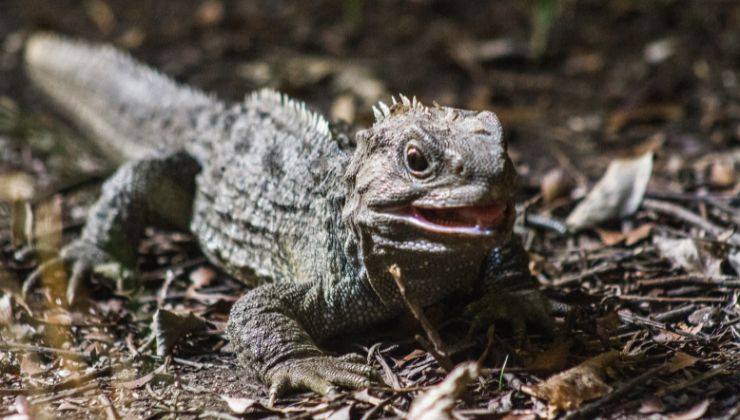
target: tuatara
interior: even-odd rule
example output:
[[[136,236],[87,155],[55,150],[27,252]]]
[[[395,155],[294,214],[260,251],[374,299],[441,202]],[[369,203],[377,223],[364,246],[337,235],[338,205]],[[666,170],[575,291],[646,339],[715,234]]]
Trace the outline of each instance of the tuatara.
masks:
[[[32,82],[122,166],[105,184],[79,238],[62,249],[58,259],[47,262],[29,277],[24,288],[29,291],[45,273],[63,266],[70,272],[67,298],[72,303],[80,286],[97,265],[114,262],[135,270],[137,244],[147,226],[163,226],[192,232],[210,261],[230,275],[253,287],[233,306],[227,330],[244,363],[257,371],[270,388],[271,399],[288,389],[303,388],[326,394],[335,386],[366,387],[375,375],[370,367],[351,356],[336,357],[321,351],[317,344],[326,338],[396,317],[403,311],[403,302],[388,269],[393,263],[400,267],[410,295],[422,305],[432,304],[455,292],[471,293],[470,312],[476,327],[500,318],[511,321],[515,331],[523,332],[528,321],[551,327],[550,304],[536,289],[527,267],[527,254],[512,236],[516,174],[499,121],[494,113],[428,105],[404,96],[374,108],[375,122],[352,137],[341,125],[333,126],[301,102],[269,89],[250,94],[242,103],[227,104],[198,90],[180,85],[109,46],[100,46],[40,33],[29,39],[24,59]]]

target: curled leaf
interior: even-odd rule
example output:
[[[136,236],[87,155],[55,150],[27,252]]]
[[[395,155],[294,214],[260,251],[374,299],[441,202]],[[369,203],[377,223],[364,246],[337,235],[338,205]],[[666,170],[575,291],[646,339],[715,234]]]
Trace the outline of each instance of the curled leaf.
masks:
[[[456,399],[464,390],[469,383],[479,375],[479,366],[475,362],[470,362],[459,365],[453,369],[441,383],[435,386],[427,392],[415,399],[408,414],[408,418],[412,420],[427,419],[440,420],[453,419],[452,412]]]
[[[196,333],[205,330],[207,325],[206,321],[198,317],[191,313],[184,315],[177,314],[167,310],[158,309],[153,318],[152,328],[156,338],[156,351],[158,356],[165,356],[169,354],[174,346],[181,338],[190,333]]]
[[[620,159],[612,162],[603,176],[588,194],[583,201],[579,203],[567,218],[566,223],[571,229],[576,230],[594,226],[611,219],[620,218],[630,215],[638,209],[644,196],[652,171],[653,153],[649,152],[641,156],[633,159]]]

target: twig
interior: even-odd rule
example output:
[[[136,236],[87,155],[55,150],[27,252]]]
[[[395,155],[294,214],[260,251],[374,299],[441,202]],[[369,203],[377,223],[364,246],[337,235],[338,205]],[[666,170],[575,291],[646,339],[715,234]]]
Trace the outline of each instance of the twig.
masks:
[[[594,275],[603,273],[611,271],[618,268],[618,265],[610,261],[599,264],[591,268],[576,274],[559,278],[552,281],[552,286],[558,287],[573,283],[578,282],[586,278]]]
[[[621,300],[632,301],[659,302],[682,302],[705,303],[723,303],[727,301],[727,298],[701,297],[673,297],[651,296],[627,295],[618,295],[617,298]]]
[[[41,346],[9,343],[0,343],[0,350],[20,352],[27,352],[42,353],[55,354],[63,356],[79,358],[85,359],[89,359],[89,354],[82,352]]]
[[[669,322],[679,318],[688,314],[692,312],[696,309],[696,305],[692,304],[689,304],[674,308],[667,311],[655,314],[653,317],[656,321],[663,322]]]
[[[725,370],[733,364],[733,361],[728,361],[708,371],[696,376],[658,390],[654,393],[655,397],[659,398],[663,396],[699,383],[725,372]]]
[[[680,206],[669,202],[652,199],[644,199],[642,205],[644,208],[668,215],[700,228],[706,231],[712,235],[717,237],[725,233],[729,230],[718,226],[696,214]],[[732,244],[740,246],[740,234],[734,233],[727,241]]]
[[[69,397],[90,391],[98,388],[99,387],[97,383],[89,383],[82,386],[74,388],[64,390],[50,395],[45,397],[41,397],[34,399],[29,398],[29,402],[35,405],[47,403],[61,399]]]
[[[101,393],[98,397],[99,402],[102,404],[105,409],[107,420],[116,420],[120,419],[120,418],[115,407],[111,401],[105,393]]]
[[[695,340],[706,342],[711,341],[706,336],[702,335],[694,334],[687,332],[670,328],[661,322],[629,313],[630,314],[620,313],[619,316],[622,321],[638,327],[643,327],[654,328]]]
[[[407,288],[405,283],[402,278],[401,270],[398,265],[394,264],[388,269],[393,278],[399,290],[401,296],[406,306],[414,317],[420,324],[432,344],[430,353],[440,362],[440,365],[448,374],[454,366],[446,352],[446,347],[438,333],[434,328],[425,315],[422,309],[407,293]]]
[[[716,286],[735,288],[740,286],[740,278],[735,276],[706,276],[700,275],[689,274],[685,275],[679,275],[655,278],[651,279],[639,280],[635,283],[639,287],[650,287],[661,286],[676,283],[685,283]]]

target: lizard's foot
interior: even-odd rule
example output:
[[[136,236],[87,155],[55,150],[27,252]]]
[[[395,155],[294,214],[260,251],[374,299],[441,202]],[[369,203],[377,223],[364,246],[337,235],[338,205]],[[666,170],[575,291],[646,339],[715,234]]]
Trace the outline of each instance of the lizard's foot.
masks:
[[[465,315],[473,320],[468,334],[468,338],[483,330],[495,321],[502,320],[510,322],[516,339],[519,344],[527,343],[527,324],[534,324],[540,327],[551,336],[555,330],[555,324],[552,316],[553,310],[551,301],[537,290],[529,289],[510,292],[506,291],[499,291],[488,293],[479,300],[468,305],[465,309]]]
[[[66,290],[66,299],[69,305],[73,305],[83,284],[97,268],[106,266],[117,265],[119,273],[124,271],[121,265],[116,262],[104,251],[92,244],[81,240],[77,240],[64,247],[58,256],[43,263],[27,277],[22,286],[22,292],[25,297],[41,284],[42,280],[51,278],[61,272],[71,273],[68,278]]]
[[[317,356],[288,360],[275,367],[268,372],[267,379],[270,385],[269,399],[271,406],[277,398],[290,390],[309,390],[324,395],[331,394],[339,386],[356,389],[369,387],[375,381],[380,381],[381,377],[375,370],[366,364],[361,356],[353,354],[339,357],[327,356]]]

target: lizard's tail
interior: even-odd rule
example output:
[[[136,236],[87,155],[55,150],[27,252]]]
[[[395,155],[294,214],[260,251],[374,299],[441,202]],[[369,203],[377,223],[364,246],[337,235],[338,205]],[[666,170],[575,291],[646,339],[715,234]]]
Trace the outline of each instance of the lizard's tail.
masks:
[[[93,45],[42,32],[31,37],[26,45],[25,60],[28,74],[33,82],[60,107],[63,112],[84,130],[91,133],[101,150],[118,161],[140,157],[155,149],[192,149],[202,142],[193,141],[208,125],[208,120],[224,107],[219,101],[199,91],[179,85],[167,77],[137,62],[128,55],[108,46]]]

